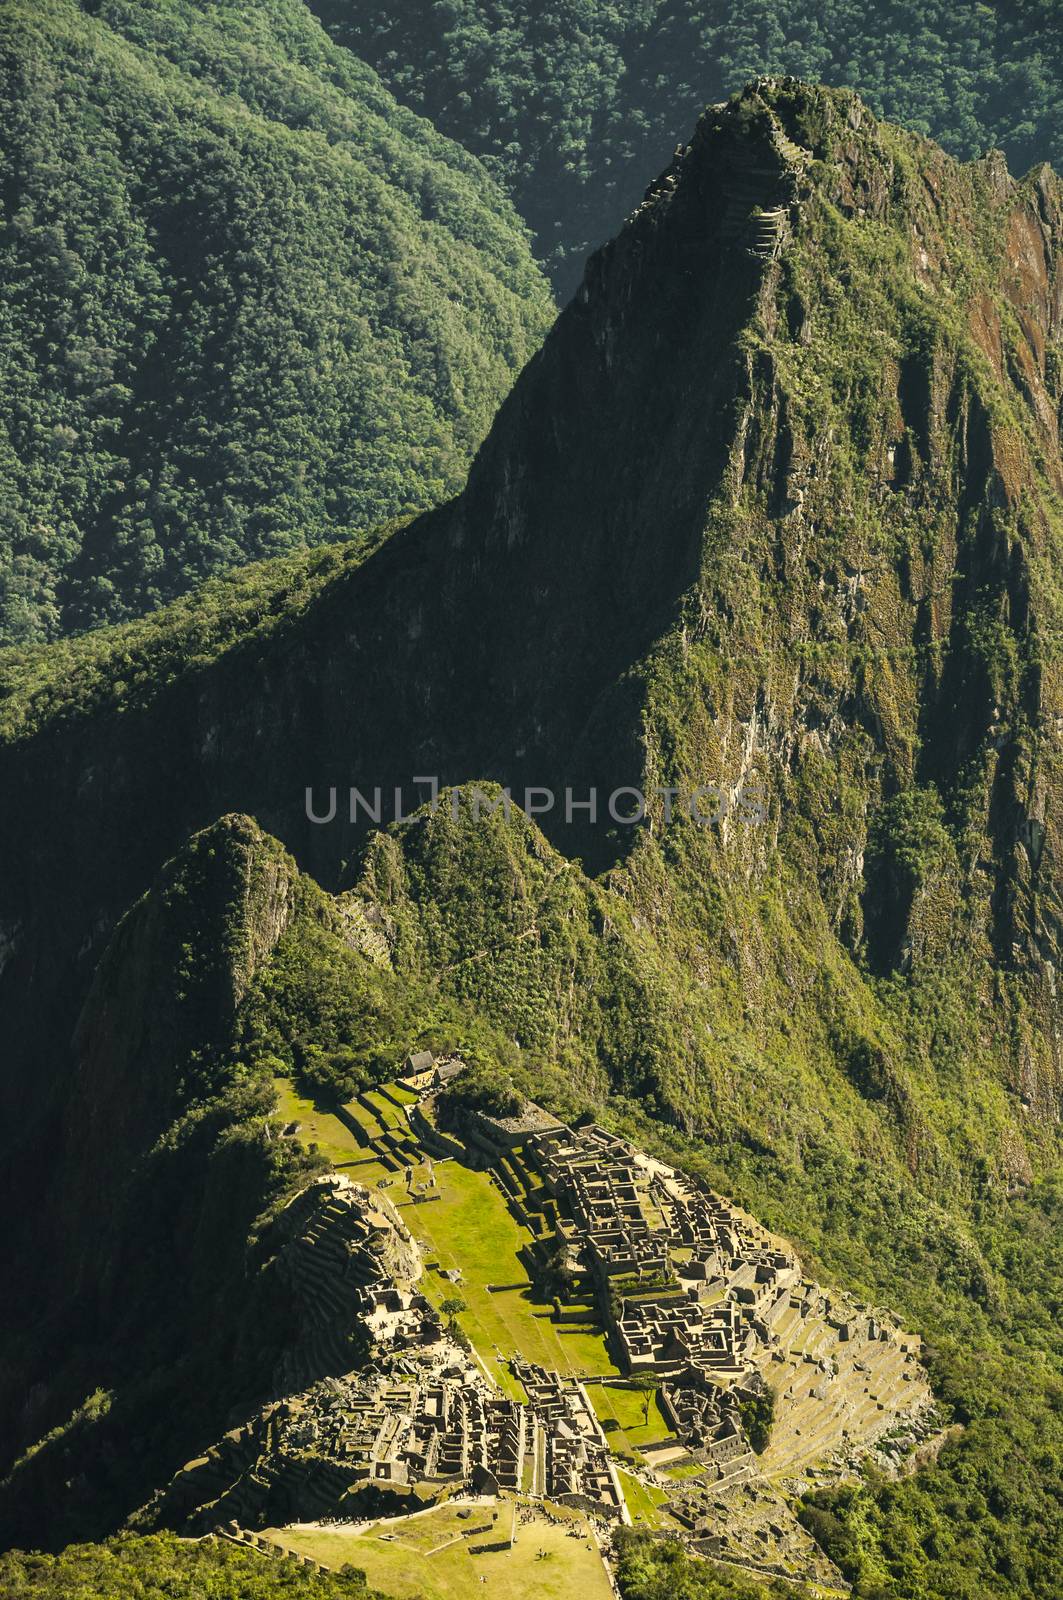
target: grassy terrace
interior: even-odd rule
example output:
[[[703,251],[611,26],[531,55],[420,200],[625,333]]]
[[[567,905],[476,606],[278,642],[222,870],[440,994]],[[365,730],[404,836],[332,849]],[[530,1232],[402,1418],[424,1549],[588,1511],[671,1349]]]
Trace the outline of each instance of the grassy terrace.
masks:
[[[521,1394],[502,1359],[515,1353],[569,1375],[607,1375],[615,1373],[602,1334],[552,1321],[550,1304],[535,1301],[519,1254],[532,1237],[512,1216],[501,1193],[487,1172],[477,1172],[450,1160],[433,1164],[441,1200],[403,1208],[403,1217],[424,1247],[429,1268],[426,1277],[427,1292],[437,1300],[458,1293],[469,1307],[459,1319],[491,1372],[510,1394]],[[464,1278],[457,1288],[440,1275],[441,1269],[460,1267]],[[521,1285],[491,1293],[487,1285]]]
[[[663,1509],[667,1496],[665,1491],[645,1484],[629,1472],[619,1469],[618,1474],[633,1521],[655,1528],[676,1528],[677,1524]]]
[[[651,1396],[647,1421],[644,1395],[619,1384],[602,1383],[591,1386],[588,1391],[595,1410],[605,1430],[611,1446],[616,1454],[629,1457],[647,1446],[658,1443],[669,1435],[669,1428],[660,1410],[656,1395]]]
[[[497,1523],[492,1523],[492,1508],[473,1507],[471,1517],[462,1520],[454,1506],[360,1531],[295,1527],[267,1530],[270,1539],[338,1570],[346,1561],[365,1571],[369,1585],[399,1600],[466,1600],[472,1592],[551,1600],[566,1600],[577,1594],[584,1600],[610,1600],[610,1591],[600,1557],[583,1519],[558,1507],[561,1525],[540,1518],[518,1525],[518,1537],[513,1549],[477,1552],[477,1547],[509,1536],[511,1503],[499,1502]],[[491,1523],[492,1532],[471,1532]],[[572,1537],[573,1528],[583,1536]]]
[[[276,1079],[275,1086],[278,1096],[277,1119],[282,1123],[295,1122],[299,1124],[299,1139],[304,1145],[316,1144],[331,1165],[356,1181],[372,1186],[385,1172],[384,1167],[374,1156],[367,1139],[364,1143],[358,1140],[348,1127],[333,1112],[319,1106],[312,1100],[300,1094],[288,1079]]]

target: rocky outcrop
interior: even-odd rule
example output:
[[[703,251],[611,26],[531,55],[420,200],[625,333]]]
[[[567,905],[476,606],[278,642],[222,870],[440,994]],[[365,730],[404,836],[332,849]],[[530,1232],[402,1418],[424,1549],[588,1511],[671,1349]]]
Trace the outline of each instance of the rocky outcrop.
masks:
[[[280,1239],[274,1268],[291,1296],[297,1322],[297,1333],[284,1350],[273,1381],[277,1393],[283,1395],[303,1388],[320,1377],[340,1375],[365,1362],[373,1341],[370,1291],[391,1286],[400,1296],[408,1291],[421,1274],[420,1251],[392,1205],[383,1195],[372,1195],[340,1174],[331,1174],[309,1186],[290,1202],[276,1223]]]

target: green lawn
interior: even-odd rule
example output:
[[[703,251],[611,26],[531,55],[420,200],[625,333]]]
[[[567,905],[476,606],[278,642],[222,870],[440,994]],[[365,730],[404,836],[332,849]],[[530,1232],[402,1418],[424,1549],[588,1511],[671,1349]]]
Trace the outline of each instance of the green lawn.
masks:
[[[380,1177],[387,1175],[383,1166],[334,1113],[299,1093],[289,1079],[280,1078],[273,1080],[279,1102],[277,1118],[282,1124],[292,1121],[299,1123],[298,1139],[305,1145],[316,1144],[330,1164],[356,1181],[373,1187]]]
[[[404,1113],[379,1091],[368,1091],[364,1097],[372,1108],[381,1126],[397,1130],[405,1134],[409,1132],[409,1123]],[[389,1085],[389,1092],[395,1091]]]
[[[365,1571],[369,1585],[398,1600],[467,1600],[471,1593],[502,1596],[516,1600],[568,1600],[575,1594],[582,1600],[610,1600],[610,1591],[599,1555],[583,1519],[573,1517],[560,1527],[540,1519],[519,1526],[516,1545],[510,1550],[472,1554],[469,1549],[509,1535],[511,1503],[499,1502],[493,1532],[469,1535],[469,1530],[491,1522],[492,1508],[473,1508],[471,1517],[464,1521],[450,1507],[422,1516],[357,1533],[341,1529],[282,1528],[268,1530],[268,1538],[337,1569],[347,1562]],[[584,1537],[570,1537],[567,1529],[579,1528]]]
[[[452,1160],[433,1163],[441,1200],[402,1207],[402,1218],[421,1242],[427,1259],[446,1269],[461,1267],[464,1281],[457,1288],[434,1271],[426,1272],[425,1289],[436,1302],[457,1293],[469,1307],[458,1319],[494,1376],[512,1394],[519,1393],[500,1358],[516,1353],[566,1374],[615,1374],[602,1334],[551,1322],[549,1304],[532,1301],[530,1287],[489,1294],[487,1284],[528,1283],[519,1252],[532,1236],[514,1220],[503,1197],[487,1173],[474,1171]],[[401,1202],[402,1186],[388,1192]]]
[[[591,1386],[588,1391],[598,1417],[603,1424],[611,1446],[619,1454],[629,1455],[633,1451],[658,1442],[669,1436],[669,1428],[660,1410],[656,1393],[650,1397],[648,1421],[644,1421],[645,1411],[645,1397],[638,1392],[620,1385],[603,1384]],[[608,1427],[609,1422],[614,1422],[617,1427]]]
[[[618,1469],[618,1474],[633,1521],[652,1527],[676,1527],[675,1521],[660,1509],[668,1498],[664,1490],[649,1486],[622,1469]]]
[[[385,1120],[375,1110],[361,1104],[357,1101],[351,1101],[343,1107],[347,1115],[354,1119],[364,1131],[367,1139],[374,1140],[381,1137],[387,1125]]]
[[[408,1089],[397,1083],[389,1083],[387,1087],[388,1093],[393,1099],[398,1101],[405,1106],[414,1104],[418,1101],[419,1097],[415,1091]]]

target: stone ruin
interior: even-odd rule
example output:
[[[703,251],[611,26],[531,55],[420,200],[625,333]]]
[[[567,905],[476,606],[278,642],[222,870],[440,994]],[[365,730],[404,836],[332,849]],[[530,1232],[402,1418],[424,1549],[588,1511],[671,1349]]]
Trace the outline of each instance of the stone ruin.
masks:
[[[278,1257],[280,1274],[302,1298],[304,1334],[278,1368],[278,1397],[177,1473],[155,1509],[156,1519],[199,1534],[230,1523],[250,1528],[296,1520],[358,1517],[386,1505],[392,1511],[408,1509],[412,1492],[423,1498],[464,1490],[480,1493],[519,1492],[552,1498],[614,1519],[625,1515],[624,1499],[603,1431],[582,1384],[516,1361],[512,1369],[528,1395],[527,1403],[507,1397],[444,1331],[438,1314],[416,1287],[421,1268],[420,1252],[389,1202],[341,1176],[310,1184],[289,1206],[281,1224],[287,1238]]]
[[[806,1277],[794,1252],[738,1208],[596,1123],[542,1128],[529,1105],[520,1119],[530,1130],[517,1148],[507,1125],[496,1139],[504,1190],[523,1221],[532,1222],[524,1202],[533,1194],[554,1236],[541,1244],[593,1287],[619,1361],[631,1376],[652,1375],[660,1380],[658,1403],[671,1432],[660,1444],[643,1448],[641,1476],[667,1494],[667,1513],[696,1547],[761,1572],[842,1581],[795,1519],[788,1500],[808,1486],[838,1478],[890,1436],[922,1438],[931,1426],[932,1402],[915,1339],[904,1334],[892,1319],[843,1295],[826,1293]],[[776,1395],[774,1430],[762,1456],[754,1454],[743,1427],[740,1400],[770,1387]],[[475,1131],[480,1140],[489,1129],[482,1117]]]
[[[564,1238],[579,1241],[611,1320],[624,1363],[630,1372],[649,1370],[663,1375],[692,1370],[721,1382],[738,1380],[754,1366],[757,1347],[771,1342],[773,1326],[787,1306],[801,1274],[796,1258],[724,1200],[696,1188],[686,1178],[642,1153],[624,1139],[593,1124],[532,1135],[524,1145],[524,1160],[537,1168],[547,1189],[559,1201]]]
[[[481,1156],[496,1148],[507,1200],[527,1223],[520,1196],[536,1195],[541,1244],[595,1292],[619,1361],[632,1377],[655,1376],[667,1437],[644,1447],[628,1470],[665,1494],[667,1518],[694,1549],[765,1574],[810,1578],[844,1588],[839,1575],[796,1521],[790,1501],[808,1485],[836,1480],[881,1441],[917,1441],[929,1431],[930,1397],[914,1341],[887,1316],[810,1282],[791,1250],[736,1207],[591,1121],[571,1128],[533,1106],[496,1127],[481,1115],[473,1132]],[[621,1479],[584,1382],[534,1366],[514,1352],[509,1366],[526,1399],[503,1395],[478,1362],[452,1340],[420,1288],[421,1251],[388,1199],[335,1174],[309,1185],[282,1213],[277,1269],[302,1308],[300,1334],[276,1371],[276,1398],[177,1474],[153,1511],[154,1518],[197,1534],[232,1523],[250,1528],[299,1520],[342,1520],[410,1509],[457,1492],[520,1493],[562,1502],[604,1521],[629,1520]],[[742,1400],[770,1386],[776,1397],[774,1429],[763,1455],[754,1455],[742,1421]]]
[[[434,1497],[464,1490],[480,1494],[519,1493],[545,1497],[610,1518],[624,1516],[623,1492],[602,1430],[582,1384],[518,1362],[513,1369],[528,1394],[527,1403],[503,1395],[453,1342],[440,1338],[361,1372],[324,1380],[267,1407],[176,1476],[167,1493],[166,1518],[198,1534],[231,1520],[249,1528],[307,1519],[345,1519],[420,1508]]]
[[[275,1263],[278,1276],[287,1288],[298,1311],[299,1337],[286,1349],[274,1377],[275,1391],[282,1394],[300,1390],[319,1377],[343,1373],[364,1362],[375,1346],[400,1347],[439,1335],[438,1321],[425,1300],[414,1288],[421,1271],[419,1248],[387,1199],[335,1173],[312,1182],[290,1203],[278,1221],[283,1240]]]
[[[531,1363],[514,1360],[510,1367],[528,1397],[528,1413],[545,1446],[545,1472],[537,1459],[534,1492],[612,1520],[625,1518],[626,1507],[622,1490],[606,1437],[583,1384],[576,1379],[563,1377]]]

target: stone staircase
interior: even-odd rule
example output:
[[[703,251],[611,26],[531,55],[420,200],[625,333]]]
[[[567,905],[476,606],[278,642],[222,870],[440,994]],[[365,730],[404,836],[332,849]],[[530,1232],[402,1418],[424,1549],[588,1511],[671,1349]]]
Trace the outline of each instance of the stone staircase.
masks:
[[[753,214],[748,227],[745,247],[749,256],[762,260],[772,260],[777,255],[787,230],[788,221],[786,209],[781,206]]]

